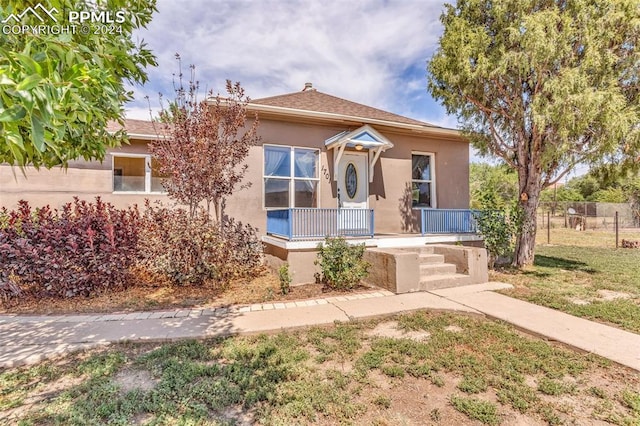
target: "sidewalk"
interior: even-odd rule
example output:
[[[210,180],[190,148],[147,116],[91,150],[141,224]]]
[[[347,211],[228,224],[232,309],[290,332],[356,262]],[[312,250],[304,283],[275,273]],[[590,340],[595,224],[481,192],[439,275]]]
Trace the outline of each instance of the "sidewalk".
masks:
[[[634,369],[640,371],[640,335],[574,317],[560,312],[507,297],[491,291],[511,286],[501,283],[484,284],[435,291],[396,295],[383,290],[370,293],[304,301],[260,304],[227,308],[179,310],[122,314],[54,316],[26,316],[0,315],[0,368],[31,364],[72,351],[118,342],[135,341],[149,341],[160,342],[191,338],[206,338],[294,329],[419,310],[461,312],[482,315],[503,320],[531,333],[586,351],[592,352]]]

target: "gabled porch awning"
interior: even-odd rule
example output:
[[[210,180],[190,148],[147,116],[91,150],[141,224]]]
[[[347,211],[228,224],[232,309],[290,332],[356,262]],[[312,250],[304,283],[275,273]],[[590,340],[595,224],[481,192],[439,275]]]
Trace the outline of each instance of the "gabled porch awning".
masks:
[[[353,131],[344,131],[339,133],[325,141],[325,145],[327,149],[333,149],[334,155],[334,181],[337,181],[337,167],[346,147],[354,148],[358,151],[367,150],[368,154],[369,175],[369,182],[373,182],[374,172],[374,167],[379,158],[381,153],[394,146],[389,140],[379,133],[369,125],[365,125]]]

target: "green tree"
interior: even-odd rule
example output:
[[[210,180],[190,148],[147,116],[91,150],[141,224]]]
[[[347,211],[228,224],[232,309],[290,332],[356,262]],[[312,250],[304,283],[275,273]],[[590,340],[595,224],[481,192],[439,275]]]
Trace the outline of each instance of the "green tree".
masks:
[[[568,184],[573,188],[579,192],[584,200],[589,200],[593,194],[602,189],[602,180],[597,178],[590,173],[586,175],[572,179]]]
[[[449,4],[440,18],[445,27],[438,49],[428,64],[429,89],[435,98],[441,101],[449,113],[456,114],[464,131],[481,154],[498,156],[518,172],[518,205],[522,212],[522,227],[518,237],[513,264],[519,267],[533,262],[536,230],[535,216],[542,190],[558,181],[580,162],[595,163],[615,159],[636,163],[640,145],[640,68],[638,45],[640,34],[640,3],[636,0],[459,0],[455,6]]]
[[[512,258],[514,245],[518,222],[517,211],[513,208],[518,189],[516,173],[505,164],[493,165],[482,163],[470,165],[470,193],[471,197],[470,206],[478,211],[475,216],[479,228],[479,232],[482,236],[488,253],[488,265],[493,268],[495,261],[501,257]]]
[[[551,202],[580,201],[584,201],[584,198],[580,192],[574,188],[566,185],[557,187],[555,186],[544,189],[541,193],[540,200],[546,202]]]
[[[640,172],[631,172],[618,165],[609,166],[607,167],[597,168],[590,171],[588,176],[593,180],[598,182],[598,186],[591,196],[592,199],[599,190],[604,190],[613,188],[617,188],[621,189],[623,195],[624,201],[633,203],[640,198]]]
[[[142,42],[133,42],[133,31],[146,27],[156,9],[154,0],[54,0],[38,3],[34,1],[10,0],[0,5],[0,19],[4,21],[0,45],[0,161],[22,167],[28,165],[49,168],[58,165],[66,166],[69,160],[78,158],[103,160],[107,147],[119,146],[123,134],[109,135],[106,130],[107,123],[112,120],[122,122],[124,113],[123,104],[133,98],[125,83],[143,83],[148,79],[144,67],[156,65],[155,58]],[[80,23],[75,12],[93,12],[113,22],[103,27],[91,22]],[[23,27],[39,25],[47,28],[41,30]]]
[[[589,201],[601,202],[606,203],[624,203],[629,200],[624,191],[621,187],[610,187],[605,189],[601,189],[597,191],[590,197]]]
[[[485,163],[474,163],[470,165],[470,207],[474,209],[498,209],[502,210],[511,205],[518,192],[517,177],[516,173],[504,164],[500,165],[492,165]]]

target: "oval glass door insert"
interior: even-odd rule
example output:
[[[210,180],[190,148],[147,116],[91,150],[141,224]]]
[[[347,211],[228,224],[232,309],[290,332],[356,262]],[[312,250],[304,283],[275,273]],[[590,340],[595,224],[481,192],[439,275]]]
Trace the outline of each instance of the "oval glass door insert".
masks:
[[[346,168],[345,173],[345,187],[347,194],[350,199],[354,198],[357,192],[358,184],[357,171],[355,166],[353,163],[349,163]]]

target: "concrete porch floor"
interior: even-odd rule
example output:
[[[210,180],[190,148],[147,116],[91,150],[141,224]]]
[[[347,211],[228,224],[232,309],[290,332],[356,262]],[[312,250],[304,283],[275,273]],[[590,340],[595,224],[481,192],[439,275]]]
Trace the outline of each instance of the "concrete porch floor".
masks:
[[[479,235],[473,234],[432,234],[426,235],[406,233],[401,234],[385,233],[377,233],[372,237],[346,237],[347,241],[352,244],[365,244],[366,247],[379,247],[383,248],[404,247],[416,247],[428,244],[452,244],[459,243],[473,245],[482,245],[482,239]],[[315,249],[324,239],[304,240],[288,240],[276,236],[266,235],[262,237],[263,243],[272,245],[289,250],[294,250]]]

